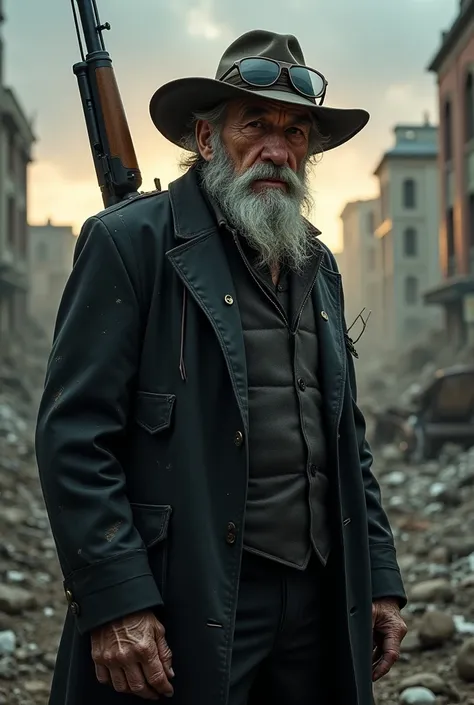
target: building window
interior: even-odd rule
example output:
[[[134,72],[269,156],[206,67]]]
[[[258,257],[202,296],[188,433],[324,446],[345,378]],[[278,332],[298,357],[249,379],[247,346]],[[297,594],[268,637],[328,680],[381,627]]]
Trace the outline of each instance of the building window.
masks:
[[[27,258],[28,237],[27,216],[26,212],[23,208],[19,213],[18,234],[18,249],[20,254],[23,259]]]
[[[381,209],[382,221],[384,221],[388,218],[389,210],[389,198],[388,185],[386,184],[382,184],[380,193],[381,199]]]
[[[7,216],[8,221],[7,228],[8,228],[7,235],[7,242],[11,249],[14,249],[16,245],[16,206],[14,197],[12,196],[8,197]]]
[[[474,85],[472,72],[470,70],[466,77],[465,83],[464,100],[464,117],[465,137],[465,141],[470,141],[474,136]]]
[[[410,305],[414,305],[418,303],[418,279],[413,276],[407,276],[405,280],[405,300],[406,304]]]
[[[447,272],[448,276],[453,276],[456,272],[455,244],[454,229],[454,210],[451,206],[446,213],[446,242],[447,264]]]
[[[8,134],[8,170],[10,175],[14,180],[16,173],[16,147],[14,134],[10,131]]]
[[[376,248],[372,247],[368,250],[368,269],[371,273],[375,270],[376,266],[376,254],[375,249]]]
[[[445,161],[450,161],[452,158],[452,115],[451,102],[447,100],[444,107],[444,143]]]
[[[48,249],[45,242],[38,242],[36,246],[36,258],[38,262],[46,262],[48,258]]]
[[[403,183],[403,204],[406,209],[412,209],[416,207],[416,185],[414,179],[406,179]]]
[[[375,230],[375,219],[374,212],[370,210],[367,214],[367,231],[369,235],[373,235]]]
[[[404,255],[407,257],[416,257],[418,253],[418,243],[417,232],[415,228],[409,227],[404,230],[404,244],[403,242],[404,250]]]

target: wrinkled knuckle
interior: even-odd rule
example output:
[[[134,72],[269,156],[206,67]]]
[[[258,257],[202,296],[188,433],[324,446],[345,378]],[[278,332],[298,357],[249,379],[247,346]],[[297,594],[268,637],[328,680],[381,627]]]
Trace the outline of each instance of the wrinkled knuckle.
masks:
[[[139,657],[143,657],[148,658],[153,654],[153,648],[150,642],[140,642],[135,645],[135,652]]]
[[[161,670],[162,671],[156,671],[148,680],[151,686],[159,686],[163,685],[166,679],[165,673]]]
[[[115,655],[115,661],[122,665],[123,665],[129,662],[131,658],[131,651],[128,649],[119,649]]]
[[[169,661],[172,660],[173,655],[171,649],[167,646],[166,645],[163,656],[163,660]]]
[[[117,681],[115,685],[115,690],[118,692],[126,692],[128,689],[127,683],[124,681]]]
[[[100,662],[106,665],[112,664],[113,663],[115,659],[115,655],[112,651],[108,649],[103,651],[100,657]]]
[[[141,682],[135,682],[130,684],[130,688],[135,694],[139,694],[145,691],[146,689],[146,685],[143,681]]]
[[[166,632],[166,631],[163,625],[160,621],[156,626],[156,630],[157,632],[160,637],[164,637]]]

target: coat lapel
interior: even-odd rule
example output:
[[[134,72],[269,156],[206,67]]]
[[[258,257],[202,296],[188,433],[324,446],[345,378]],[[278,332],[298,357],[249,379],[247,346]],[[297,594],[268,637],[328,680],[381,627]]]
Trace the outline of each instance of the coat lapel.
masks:
[[[198,186],[195,176],[190,173],[170,185],[170,197],[176,236],[182,243],[165,254],[189,293],[208,319],[216,335],[224,355],[233,387],[245,427],[248,431],[248,403],[246,359],[243,334],[236,293],[227,259],[217,226]]]
[[[321,382],[328,426],[328,434],[330,441],[334,440],[338,430],[343,401],[346,375],[347,359],[344,338],[344,331],[341,288],[341,275],[321,265],[313,291],[313,302],[315,311],[321,363]]]

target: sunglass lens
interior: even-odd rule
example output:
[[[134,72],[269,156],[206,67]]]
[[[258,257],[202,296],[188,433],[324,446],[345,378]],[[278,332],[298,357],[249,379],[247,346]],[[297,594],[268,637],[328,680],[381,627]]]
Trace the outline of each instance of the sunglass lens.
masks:
[[[280,69],[278,64],[268,59],[257,59],[249,58],[241,61],[240,66],[240,72],[243,79],[251,85],[264,87],[273,85],[279,76]]]
[[[303,67],[297,67],[293,66],[290,70],[291,77],[294,87],[306,96],[316,98],[321,96],[324,90],[324,80],[319,74],[314,71],[309,70]]]

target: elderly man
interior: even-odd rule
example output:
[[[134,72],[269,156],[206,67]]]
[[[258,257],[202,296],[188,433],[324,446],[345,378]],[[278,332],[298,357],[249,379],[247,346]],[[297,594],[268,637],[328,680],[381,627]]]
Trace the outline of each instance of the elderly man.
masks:
[[[154,124],[171,141],[188,149],[187,172],[163,193],[148,193],[109,209],[86,221],[78,240],[73,271],[62,299],[37,430],[37,455],[43,489],[63,573],[68,610],[53,682],[50,705],[131,705],[169,695],[177,705],[371,705],[373,681],[386,674],[396,658],[406,629],[399,610],[406,602],[389,524],[382,508],[361,412],[357,408],[352,346],[344,320],[341,281],[333,257],[301,212],[311,204],[306,174],[317,155],[347,141],[366,125],[367,112],[323,107],[327,84],[323,75],[307,66],[295,37],[254,30],[237,39],[222,56],[215,80],[200,78],[179,79],[160,88],[150,102]]]

